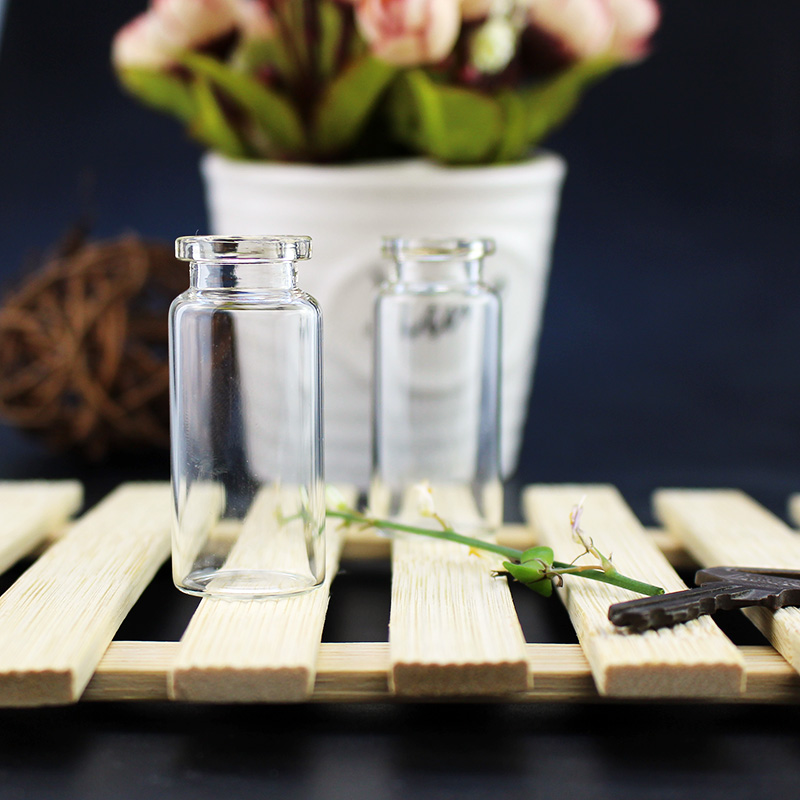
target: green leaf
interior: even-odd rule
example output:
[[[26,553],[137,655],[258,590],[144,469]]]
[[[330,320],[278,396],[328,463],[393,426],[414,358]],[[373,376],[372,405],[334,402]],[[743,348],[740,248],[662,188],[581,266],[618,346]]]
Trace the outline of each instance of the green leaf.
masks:
[[[526,109],[526,134],[529,147],[533,147],[565,120],[574,110],[580,98],[589,86],[604,76],[619,64],[616,60],[602,58],[582,62],[553,78],[521,92],[520,97]]]
[[[491,98],[477,91],[437,84],[422,70],[412,70],[404,75],[390,101],[390,115],[394,131],[400,140],[413,149],[447,163],[484,163],[490,161],[499,144],[502,132],[503,114],[500,105]]]
[[[232,64],[238,69],[248,74],[254,74],[259,68],[266,67],[280,74],[286,82],[291,83],[297,78],[297,69],[291,57],[285,40],[277,35],[268,39],[256,38],[245,38],[238,46],[233,56]]]
[[[526,121],[527,123],[526,107],[521,97],[509,90],[498,95],[497,100],[503,114],[503,121],[502,132],[499,146],[493,160],[497,162],[508,162],[522,158],[527,152],[529,148],[529,142]]]
[[[186,53],[181,61],[195,73],[211,81],[245,111],[264,132],[279,150],[295,154],[303,153],[306,149],[306,139],[300,119],[292,105],[278,93],[264,86],[251,76],[236,70],[210,57],[196,53]]]
[[[339,51],[342,42],[343,24],[341,8],[331,2],[321,2],[318,7],[320,35],[317,51],[317,57],[318,71],[321,79],[326,82],[335,72]]]
[[[314,12],[313,3],[290,0],[286,2],[273,4],[273,13],[283,18],[284,24],[277,27],[290,39],[288,47],[298,65],[300,73],[310,74],[313,57],[308,32],[314,23],[307,19],[307,15]]]
[[[320,153],[331,154],[341,151],[354,141],[363,128],[379,99],[396,73],[396,68],[380,60],[367,55],[351,65],[329,85],[318,106],[313,126],[313,142]]]
[[[554,560],[554,553],[553,549],[547,546],[535,546],[524,551],[519,559],[522,564],[533,561],[546,563],[550,568]]]
[[[551,579],[544,576],[544,568],[540,563],[535,566],[520,564],[504,561],[503,565],[508,572],[517,580],[529,588],[545,597],[551,596],[553,592],[553,585]]]
[[[162,111],[172,114],[185,123],[191,120],[196,111],[192,88],[188,83],[172,73],[159,70],[143,68],[126,68],[119,71],[118,76],[123,86],[132,94],[148,105]]]
[[[199,75],[195,80],[193,86],[193,92],[196,108],[196,112],[190,123],[190,130],[193,135],[207,146],[217,151],[234,158],[240,158],[246,156],[246,150],[239,137],[228,121],[219,105],[209,81]]]

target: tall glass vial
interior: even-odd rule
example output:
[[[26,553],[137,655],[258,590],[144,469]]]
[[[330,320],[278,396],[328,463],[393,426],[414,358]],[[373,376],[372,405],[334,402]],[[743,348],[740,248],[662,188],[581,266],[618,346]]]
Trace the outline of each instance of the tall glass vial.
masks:
[[[493,240],[443,240],[385,239],[383,251],[394,262],[388,280],[380,287],[375,310],[373,476],[369,500],[371,511],[422,524],[427,500],[419,485],[430,485],[436,512],[461,531],[479,535],[490,532],[502,522],[502,490],[499,451],[500,299],[482,279],[482,258],[494,252]]]
[[[322,583],[325,571],[323,454],[322,449],[320,312],[315,300],[296,286],[296,262],[310,258],[311,240],[307,237],[236,237],[194,236],[177,239],[176,256],[190,262],[190,288],[174,301],[170,313],[172,483],[175,508],[172,543],[174,580],[179,589],[194,595],[249,599],[304,592]]]

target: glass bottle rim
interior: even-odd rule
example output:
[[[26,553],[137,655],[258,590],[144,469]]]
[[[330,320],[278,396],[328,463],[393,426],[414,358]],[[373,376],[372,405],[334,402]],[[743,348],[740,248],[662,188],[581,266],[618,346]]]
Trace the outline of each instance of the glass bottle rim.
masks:
[[[287,261],[306,260],[311,258],[312,241],[310,236],[278,235],[255,235],[241,236],[199,235],[178,237],[175,243],[175,254],[178,259],[188,261],[215,261],[224,262],[234,260],[265,261]]]
[[[452,260],[475,260],[494,253],[496,249],[495,242],[492,238],[430,238],[384,237],[382,251],[384,256],[398,261],[437,262]]]

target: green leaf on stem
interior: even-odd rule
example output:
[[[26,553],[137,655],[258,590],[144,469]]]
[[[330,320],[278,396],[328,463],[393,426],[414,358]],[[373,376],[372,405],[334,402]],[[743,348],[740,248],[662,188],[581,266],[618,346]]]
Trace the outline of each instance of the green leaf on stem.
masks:
[[[199,76],[193,81],[193,94],[196,107],[196,112],[190,122],[190,131],[192,135],[204,144],[224,154],[234,158],[240,158],[246,156],[246,150],[234,129],[230,125],[215,96],[210,82]]]
[[[258,82],[255,78],[232,68],[210,57],[196,53],[186,53],[182,59],[183,64],[197,75],[202,76],[221,90],[256,123],[279,151],[296,155],[306,151],[306,139],[300,119],[292,105],[281,95]]]
[[[437,84],[423,70],[412,70],[403,75],[390,99],[389,113],[396,134],[403,143],[417,151],[448,163],[458,164],[479,163],[490,160],[500,141],[503,124],[503,116],[500,106],[491,98],[477,91]]]
[[[618,66],[618,61],[606,58],[601,58],[581,62],[555,77],[522,91],[520,97],[525,107],[527,144],[528,148],[538,145],[542,139],[567,119],[574,110],[581,96],[590,85]]]
[[[548,567],[552,567],[554,560],[554,552],[551,547],[542,545],[530,548],[524,551],[520,558],[520,563],[525,564],[529,562],[544,562]]]
[[[167,71],[143,68],[125,68],[118,71],[119,78],[125,89],[146,104],[159,110],[173,115],[183,122],[188,124],[197,111],[191,85],[178,76]]]
[[[555,561],[551,547],[539,546],[523,551],[485,540],[462,535],[448,527],[444,529],[429,529],[384,519],[378,519],[345,507],[327,509],[328,518],[337,518],[347,525],[354,523],[390,532],[399,531],[460,543],[476,549],[499,554],[507,560],[502,563],[511,575],[539,593],[549,597],[552,592],[549,576],[567,575],[609,583],[645,595],[664,594],[663,588],[636,580],[615,571],[611,573],[592,567],[579,567],[574,564]]]
[[[518,564],[507,561],[503,561],[503,566],[515,579],[534,591],[545,597],[551,596],[553,592],[553,584],[548,572],[552,567],[554,556],[552,548],[545,546],[537,546],[524,551]]]
[[[327,155],[342,151],[355,140],[362,130],[376,106],[378,100],[396,74],[396,67],[368,55],[352,64],[328,86],[317,109],[313,125],[313,140],[316,151]]]

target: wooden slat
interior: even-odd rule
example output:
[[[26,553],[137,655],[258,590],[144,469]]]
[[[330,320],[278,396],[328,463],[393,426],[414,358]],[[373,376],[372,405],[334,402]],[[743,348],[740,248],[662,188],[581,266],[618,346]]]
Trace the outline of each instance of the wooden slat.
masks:
[[[332,521],[326,525],[326,577],[322,586],[304,594],[271,599],[245,600],[203,599],[182,638],[179,653],[171,672],[168,686],[171,698],[187,701],[239,703],[248,702],[295,702],[307,699],[313,690],[317,656],[328,603],[331,582],[335,576],[341,551],[341,538],[338,522]],[[239,547],[244,541],[241,537],[231,554],[231,558],[245,558]]]
[[[740,566],[800,569],[800,537],[783,522],[741,491],[735,490],[660,490],[654,496],[655,513],[703,566]],[[774,613],[762,608],[744,609],[744,612],[774,646],[796,669],[800,670],[800,608],[786,608]]]
[[[392,552],[392,594],[389,637],[392,666],[390,686],[398,695],[415,696],[474,695],[524,691],[528,685],[523,635],[505,577],[492,576],[494,571],[502,568],[500,557],[473,554],[466,546],[408,535],[394,538]],[[463,518],[469,514],[468,499],[441,489],[433,489],[438,511],[445,519]]]
[[[179,644],[174,642],[112,642],[81,699],[95,701],[167,701],[167,676],[178,653]],[[385,643],[322,643],[319,652],[316,683],[310,701],[322,703],[388,702],[405,700],[388,689],[390,665],[389,645]],[[530,676],[530,688],[525,691],[490,698],[496,702],[522,703],[567,702],[603,702],[594,685],[590,667],[579,645],[565,644],[527,644],[526,649],[527,668]],[[736,702],[800,704],[800,677],[772,647],[740,647],[747,678],[746,692],[736,698]],[[475,698],[464,696],[447,699],[469,701]]]
[[[123,485],[77,522],[70,531],[31,566],[0,599],[0,706],[26,706],[69,703],[78,699],[122,620],[168,555],[171,514],[171,493],[166,484]]]
[[[732,697],[744,690],[744,667],[740,654],[709,617],[670,629],[633,634],[615,628],[606,617],[611,604],[636,597],[633,593],[608,584],[567,576],[561,593],[601,694],[618,697],[670,698],[675,697]],[[591,486],[537,486],[526,489],[523,499],[525,513],[529,522],[538,532],[541,541],[553,547],[558,560],[569,561],[584,549],[573,541],[569,521],[570,510],[582,497],[586,497],[582,528],[605,554],[613,554],[614,563],[622,573],[662,586],[669,592],[687,588],[647,534],[614,488]]]
[[[109,646],[82,696],[81,700],[106,701],[168,701],[168,676],[176,659],[180,645],[176,642],[156,642],[114,641]]]
[[[4,571],[22,557],[33,551],[44,540],[62,527],[71,516],[79,510],[83,500],[83,487],[79,481],[38,481],[0,482],[0,571]]]

